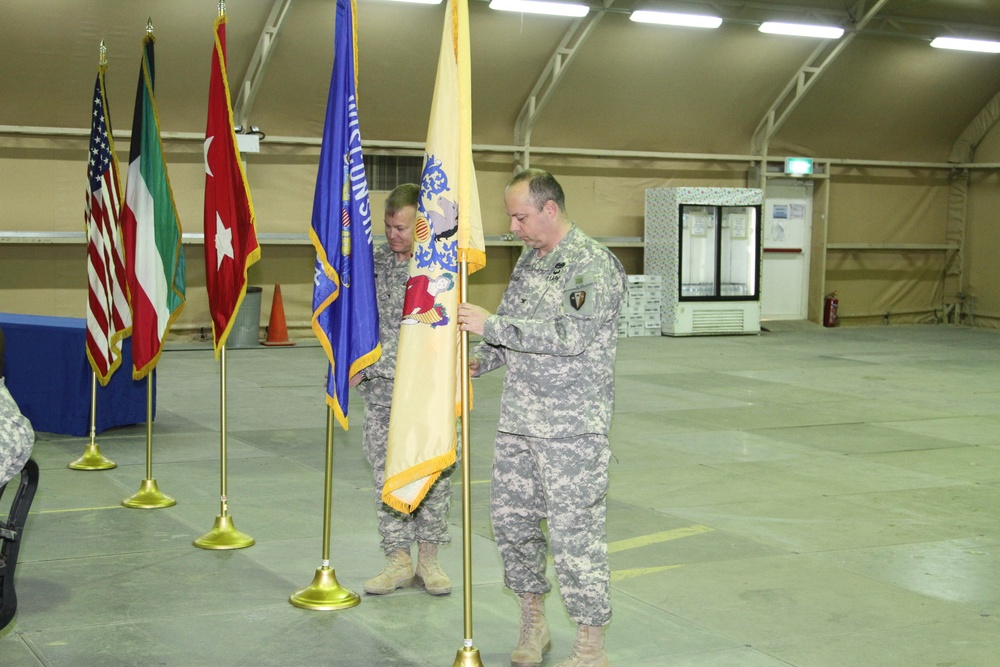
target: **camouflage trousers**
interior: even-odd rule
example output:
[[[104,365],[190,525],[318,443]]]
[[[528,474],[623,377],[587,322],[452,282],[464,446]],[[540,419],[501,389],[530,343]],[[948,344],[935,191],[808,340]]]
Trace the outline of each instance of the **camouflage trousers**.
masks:
[[[564,604],[570,617],[578,624],[604,626],[611,619],[610,580],[606,532],[606,503],[610,449],[607,435],[587,434],[565,438],[548,439],[497,432],[492,476],[491,515],[494,534],[504,565],[505,585],[516,593],[547,593],[551,588],[546,576],[546,541],[540,523],[547,518],[549,543]]]
[[[13,398],[5,386],[4,380],[0,377],[0,486],[5,484],[22,470],[27,461],[30,457],[35,439],[34,432],[28,419],[21,414]]]
[[[447,470],[434,484],[416,511],[411,514],[401,513],[382,502],[382,491],[384,486],[390,411],[389,406],[375,405],[366,405],[363,445],[365,457],[373,468],[374,500],[382,549],[387,554],[397,550],[409,551],[414,541],[441,544],[451,543],[447,520],[451,497],[451,480]]]

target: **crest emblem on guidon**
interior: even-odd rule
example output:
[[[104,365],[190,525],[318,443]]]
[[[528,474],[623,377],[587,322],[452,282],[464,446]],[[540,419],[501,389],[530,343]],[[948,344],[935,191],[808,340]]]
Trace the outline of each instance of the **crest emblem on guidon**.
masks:
[[[570,303],[576,310],[580,310],[584,304],[586,299],[586,292],[582,290],[578,290],[580,291],[575,291],[570,294]]]

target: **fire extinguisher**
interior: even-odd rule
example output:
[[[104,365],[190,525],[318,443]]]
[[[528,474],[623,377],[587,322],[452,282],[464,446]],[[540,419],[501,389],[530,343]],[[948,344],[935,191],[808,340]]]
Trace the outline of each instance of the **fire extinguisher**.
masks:
[[[837,314],[839,301],[836,295],[836,291],[826,295],[824,300],[823,319],[823,327],[836,327],[838,323],[838,316]]]

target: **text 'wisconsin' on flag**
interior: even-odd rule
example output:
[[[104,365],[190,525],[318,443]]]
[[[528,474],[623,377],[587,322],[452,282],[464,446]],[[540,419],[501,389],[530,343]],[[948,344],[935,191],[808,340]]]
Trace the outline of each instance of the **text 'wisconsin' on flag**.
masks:
[[[213,51],[208,102],[208,114],[204,145],[206,180],[205,185],[204,218],[206,282],[213,325],[214,343],[216,358],[227,339],[246,291],[248,268],[261,258],[253,206],[235,135],[226,63],[226,15],[215,20]]]
[[[371,212],[362,153],[356,89],[355,35],[354,0],[338,0],[334,44],[334,61],[314,201],[310,237],[317,252],[314,280],[312,328],[327,354],[330,366],[327,382],[327,401],[344,430],[348,427],[349,378],[379,359],[381,353],[373,262]]]
[[[106,65],[102,63],[99,68],[93,93],[85,211],[85,225],[88,242],[88,288],[86,352],[92,368],[103,387],[122,361],[122,340],[131,333],[131,316],[125,289],[126,283],[120,224],[121,194],[118,164],[114,149],[111,120],[105,93],[105,77]]]
[[[185,303],[185,263],[181,245],[182,232],[169,182],[160,135],[154,92],[155,67],[153,34],[147,32],[143,41],[143,48],[132,128],[129,163],[125,189],[125,205],[122,218],[122,230],[126,259],[126,275],[133,322],[132,340],[133,378],[140,379],[149,374],[158,363],[164,339],[172,323],[179,315]]]
[[[454,318],[458,303],[459,263],[467,261],[469,273],[485,266],[485,248],[471,145],[471,75],[467,0],[448,0],[424,161],[413,251],[402,316],[389,429],[383,501],[397,510],[408,513],[415,510],[444,469],[457,461],[456,417],[462,412],[460,383],[468,379],[468,370],[460,367],[459,332]]]

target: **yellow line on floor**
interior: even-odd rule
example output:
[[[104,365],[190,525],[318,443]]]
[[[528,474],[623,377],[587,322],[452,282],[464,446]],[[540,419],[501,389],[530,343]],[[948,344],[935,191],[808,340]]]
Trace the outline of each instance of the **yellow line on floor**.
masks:
[[[627,550],[643,547],[649,545],[692,536],[714,531],[714,529],[701,525],[691,526],[618,541],[609,543],[608,548],[609,553],[615,553]]]
[[[114,506],[92,507],[61,509],[56,509],[33,511],[29,511],[29,515],[38,514],[61,513],[102,510],[111,509],[120,509],[124,507],[121,505]]]
[[[623,570],[616,570],[611,572],[611,582],[619,582],[625,580],[676,568],[683,567],[682,564],[643,568],[639,568]]]

